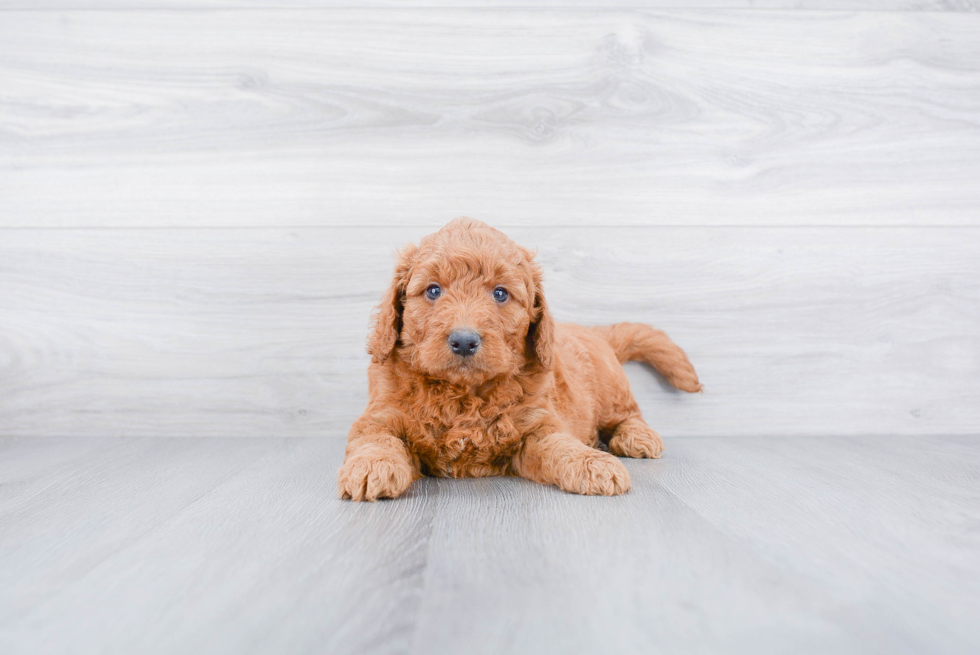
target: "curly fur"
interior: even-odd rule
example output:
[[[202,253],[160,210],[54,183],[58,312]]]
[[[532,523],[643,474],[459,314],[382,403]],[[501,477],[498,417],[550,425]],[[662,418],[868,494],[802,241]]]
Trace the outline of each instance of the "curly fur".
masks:
[[[352,427],[338,485],[341,497],[366,501],[399,496],[421,475],[460,477],[517,475],[579,494],[618,495],[630,490],[629,473],[616,456],[658,458],[664,449],[659,435],[644,423],[620,363],[640,359],[657,369],[674,386],[692,393],[701,389],[696,372],[683,351],[663,333],[646,325],[627,323],[591,328],[554,322],[542,291],[542,272],[531,252],[479,221],[461,218],[399,252],[391,286],[378,307],[369,340],[369,406]],[[482,339],[477,353],[464,359],[451,351],[447,336],[460,327],[476,331]],[[441,285],[444,294],[433,302],[424,292],[433,282]],[[498,285],[509,291],[509,299],[499,304],[491,294]],[[609,453],[598,449],[601,434],[608,442]]]

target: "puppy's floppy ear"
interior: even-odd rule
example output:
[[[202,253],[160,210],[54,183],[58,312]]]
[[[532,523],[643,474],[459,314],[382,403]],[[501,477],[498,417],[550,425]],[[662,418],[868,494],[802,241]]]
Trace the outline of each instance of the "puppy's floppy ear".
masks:
[[[392,353],[400,335],[405,288],[411,275],[411,271],[418,249],[414,244],[409,244],[396,255],[396,264],[391,286],[376,309],[373,319],[373,326],[367,342],[367,350],[375,363],[383,363]]]
[[[525,250],[532,275],[532,286],[530,314],[531,321],[528,330],[526,352],[530,359],[537,361],[543,369],[551,369],[554,363],[554,355],[555,325],[544,297],[542,281],[543,277],[541,267],[531,259],[533,254]]]

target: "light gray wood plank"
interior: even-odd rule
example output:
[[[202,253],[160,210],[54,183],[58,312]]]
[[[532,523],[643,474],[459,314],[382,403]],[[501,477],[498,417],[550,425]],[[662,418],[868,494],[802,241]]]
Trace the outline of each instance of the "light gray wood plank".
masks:
[[[583,499],[530,483],[500,479],[442,483],[416,647],[438,643],[440,652],[627,652],[631,653],[742,652],[795,652],[968,653],[980,646],[977,620],[980,616],[980,546],[973,528],[980,517],[980,441],[973,437],[958,442],[945,439],[693,439],[676,442],[661,461],[626,461],[633,478],[633,492],[618,499]]]
[[[468,212],[500,225],[936,225],[977,225],[980,170],[980,16],[965,13],[528,10],[340,10],[4,12],[0,27],[0,226],[168,226],[421,225],[438,217]]]
[[[201,652],[224,653],[267,652],[391,652],[411,634],[431,524],[431,507],[424,482],[417,485],[401,503],[358,505],[336,499],[336,473],[344,453],[340,440],[236,439],[193,439],[189,440],[125,440],[124,456],[96,460],[56,481],[60,492],[26,499],[30,511],[0,513],[0,572],[5,588],[0,607],[0,644],[5,652]]]
[[[0,437],[0,508],[11,496],[23,494],[25,488],[39,477],[47,475],[66,465],[72,466],[75,461],[94,452],[101,452],[112,446],[114,439],[77,439],[67,443],[62,440],[26,437],[22,438]]]
[[[0,614],[7,622],[21,617],[26,610],[59,593],[67,583],[84,576],[120,550],[137,541],[212,491],[220,483],[276,445],[265,440],[214,440],[190,450],[164,440],[138,442],[133,440],[104,439],[96,441],[84,457],[63,458],[67,461],[30,475],[23,471],[11,481],[17,485],[0,496],[0,558],[4,563],[0,584],[6,590],[0,602]],[[37,449],[23,444],[14,449]],[[59,447],[72,454],[73,447]]]
[[[0,250],[0,434],[11,436],[343,436],[366,403],[366,335],[370,312],[388,285],[394,249],[432,229],[333,228],[282,230],[7,230]],[[518,242],[540,249],[550,305],[558,318],[592,325],[637,320],[661,326],[690,354],[707,389],[694,396],[671,391],[649,370],[632,363],[626,368],[647,420],[668,439],[677,436],[972,433],[980,420],[980,241],[977,229],[869,228],[592,228],[570,229],[525,228],[508,230]]]
[[[634,490],[619,498],[583,498],[514,478],[418,481],[401,501],[357,504],[335,500],[335,475],[343,456],[343,442],[329,439],[207,440],[203,439],[119,440],[118,456],[90,462],[51,480],[62,492],[30,497],[32,512],[0,513],[0,576],[7,581],[0,618],[0,645],[4,652],[153,653],[389,653],[586,653],[798,652],[803,653],[972,653],[980,646],[980,540],[980,437],[793,438],[696,438],[669,443],[663,460],[628,461]],[[198,485],[194,503],[166,506]]]
[[[685,474],[692,469],[680,461],[665,483],[722,532],[741,541],[754,540],[763,556],[783,567],[790,566],[812,580],[833,580],[843,596],[852,599],[847,608],[819,607],[824,614],[843,621],[849,631],[866,631],[873,624],[888,636],[875,641],[881,652],[970,652],[977,643],[976,619],[980,617],[980,539],[973,528],[980,505],[980,445],[974,435],[960,438],[882,438],[858,440],[834,438],[715,444],[698,452],[700,461],[713,475],[695,478]],[[765,495],[796,508],[776,524],[759,514],[768,510],[768,503],[758,501],[758,490],[742,492],[756,484],[760,471],[765,471]],[[890,610],[898,600],[908,608],[909,615],[899,620]],[[932,566],[939,559],[944,566]]]
[[[791,10],[903,11],[925,11],[968,12],[980,10],[980,3],[976,0],[691,0],[684,2],[680,0],[632,0],[620,3],[623,7],[640,8],[770,9]],[[174,9],[287,8],[344,8],[352,6],[348,0],[221,0],[0,0],[0,9]],[[591,8],[596,6],[595,0],[460,0],[452,3],[452,7],[481,8]],[[410,4],[393,0],[370,0],[356,4],[361,7],[410,8],[440,8],[450,6],[446,0],[413,0]]]

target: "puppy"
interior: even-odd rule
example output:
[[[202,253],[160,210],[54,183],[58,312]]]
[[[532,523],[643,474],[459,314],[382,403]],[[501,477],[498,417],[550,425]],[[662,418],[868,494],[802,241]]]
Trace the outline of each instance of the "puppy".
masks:
[[[661,437],[644,423],[621,364],[629,360],[642,360],[657,369],[673,386],[692,393],[702,389],[696,373],[684,352],[663,333],[645,325],[628,323],[592,328],[554,322],[543,294],[542,273],[531,252],[479,221],[461,217],[399,253],[391,286],[378,308],[367,346],[370,355],[368,407],[350,430],[345,461],[338,474],[341,498],[371,501],[399,496],[421,475],[452,477],[515,475],[583,495],[618,495],[630,490],[630,474],[616,456],[659,458],[663,450]],[[608,452],[597,449],[601,439],[608,442]]]

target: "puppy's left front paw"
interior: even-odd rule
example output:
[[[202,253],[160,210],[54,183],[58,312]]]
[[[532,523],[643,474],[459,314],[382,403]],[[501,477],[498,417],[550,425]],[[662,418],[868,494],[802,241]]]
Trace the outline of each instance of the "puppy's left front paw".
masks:
[[[563,470],[559,473],[558,486],[566,491],[586,495],[599,495],[610,496],[623,494],[630,490],[631,484],[629,473],[625,466],[615,457],[607,453],[599,451],[591,451],[563,461]]]

